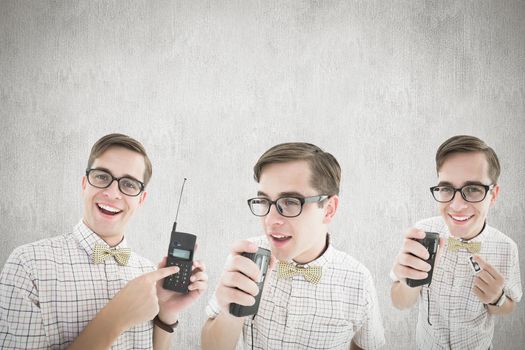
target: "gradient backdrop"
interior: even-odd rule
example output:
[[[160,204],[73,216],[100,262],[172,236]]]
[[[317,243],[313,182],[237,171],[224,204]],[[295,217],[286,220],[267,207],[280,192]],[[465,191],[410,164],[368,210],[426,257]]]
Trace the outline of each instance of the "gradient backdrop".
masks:
[[[340,210],[331,228],[335,245],[365,263],[375,278],[389,349],[413,349],[416,311],[399,312],[390,305],[388,272],[401,243],[403,231],[415,221],[438,213],[427,187],[436,184],[433,156],[438,145],[451,135],[467,133],[480,137],[496,150],[502,163],[501,196],[488,221],[515,240],[520,250],[522,282],[525,278],[524,256],[525,194],[522,181],[525,173],[525,1],[70,1],[0,1],[0,180],[2,196],[0,203],[0,267],[16,246],[66,232],[81,219],[81,180],[91,145],[105,133],[124,132],[144,142],[155,167],[147,201],[129,227],[128,238],[136,251],[156,262],[165,254],[183,177],[188,178],[179,218],[179,229],[199,235],[199,258],[207,262],[211,290],[190,310],[181,315],[175,349],[198,349],[206,302],[221,273],[231,242],[261,233],[258,219],[251,215],[245,201],[257,192],[250,168],[268,147],[284,141],[308,141],[334,154],[343,168]],[[522,349],[525,342],[525,314],[522,300],[514,314],[497,321],[494,342],[496,349]]]

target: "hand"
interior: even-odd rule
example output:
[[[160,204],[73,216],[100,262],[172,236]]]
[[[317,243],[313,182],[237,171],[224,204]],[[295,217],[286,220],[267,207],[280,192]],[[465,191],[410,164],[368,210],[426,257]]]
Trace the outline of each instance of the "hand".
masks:
[[[226,313],[229,313],[229,304],[234,303],[246,306],[252,306],[255,302],[255,296],[260,292],[256,283],[261,272],[255,262],[241,255],[243,252],[252,253],[257,252],[258,248],[254,243],[244,240],[237,242],[232,246],[231,253],[227,261],[225,270],[219,282],[216,292],[216,297],[221,310]]]
[[[164,323],[171,324],[175,323],[177,321],[178,313],[192,304],[201,296],[206,289],[208,284],[208,276],[205,271],[205,264],[197,260],[193,262],[192,269],[192,274],[190,277],[190,283],[188,287],[188,293],[184,294],[169,290],[163,288],[160,280],[157,284],[157,295],[159,303],[159,317]],[[164,257],[162,261],[158,264],[159,269],[163,268],[167,262],[167,257]]]
[[[481,258],[481,257],[477,255],[473,258],[480,266],[483,269],[474,277],[474,286],[473,291],[474,293],[482,303],[487,304],[495,303],[500,297],[503,291],[504,281],[504,277],[492,266]]]
[[[110,314],[116,315],[122,323],[124,329],[128,329],[133,326],[140,323],[152,320],[158,314],[159,310],[158,298],[156,291],[156,287],[157,282],[166,277],[179,271],[179,267],[169,267],[156,270],[142,275],[128,282],[113,298],[107,305],[110,310]]]
[[[425,231],[415,228],[411,228],[406,231],[402,247],[400,252],[396,257],[394,262],[393,273],[405,284],[407,278],[414,279],[425,279],[428,275],[428,271],[430,271],[431,267],[425,260],[429,259],[429,254],[426,248],[420,243],[412,239],[414,238],[419,239],[425,238]],[[444,240],[440,238],[440,247],[444,244]],[[437,262],[438,258],[434,260]]]

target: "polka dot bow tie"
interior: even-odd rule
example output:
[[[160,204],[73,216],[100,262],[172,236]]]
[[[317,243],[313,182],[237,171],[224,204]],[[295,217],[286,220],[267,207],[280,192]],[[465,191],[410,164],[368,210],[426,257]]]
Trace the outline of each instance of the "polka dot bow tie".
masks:
[[[305,267],[297,266],[293,264],[279,261],[278,264],[278,278],[288,278],[293,276],[300,275],[304,276],[305,280],[314,284],[319,283],[322,273],[322,266],[313,266]]]
[[[102,244],[97,243],[94,248],[93,255],[93,262],[96,264],[101,263],[107,258],[111,256],[116,260],[118,264],[123,265],[127,265],[130,257],[131,252],[130,248],[110,248]]]
[[[480,252],[481,246],[481,242],[464,242],[454,238],[450,237],[449,237],[447,242],[447,246],[449,251],[456,252],[460,249],[464,249],[473,254],[478,253]]]

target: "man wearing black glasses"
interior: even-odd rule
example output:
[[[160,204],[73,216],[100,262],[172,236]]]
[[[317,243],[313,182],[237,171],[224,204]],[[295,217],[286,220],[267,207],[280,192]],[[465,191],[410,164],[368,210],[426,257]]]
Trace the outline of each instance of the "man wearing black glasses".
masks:
[[[166,258],[161,262],[158,269],[148,260],[130,250],[124,237],[129,220],[146,199],[145,188],[152,176],[152,166],[144,148],[138,141],[121,134],[110,134],[99,139],[92,148],[85,174],[82,178],[83,218],[69,233],[18,247],[9,257],[0,276],[0,349],[107,349],[111,347],[122,349],[169,349],[171,332],[177,323],[179,312],[194,302],[207,286],[207,277],[200,262],[194,262],[193,275],[188,294],[181,294],[163,289],[160,280],[178,271],[177,267],[166,267]]]
[[[391,276],[394,281],[391,291],[393,305],[400,309],[410,308],[420,299],[416,333],[416,342],[419,349],[490,349],[494,330],[494,315],[503,315],[511,313],[522,296],[517,246],[510,238],[486,223],[489,208],[496,202],[500,189],[497,181],[500,174],[500,163],[494,150],[476,137],[461,135],[446,140],[439,148],[436,155],[436,166],[439,184],[430,188],[433,197],[438,203],[440,216],[421,221],[406,232],[402,248],[395,260]],[[431,266],[425,261],[429,256],[427,250],[413,239],[425,238],[425,231],[440,233],[441,247],[435,262],[431,284],[412,288],[406,284],[406,279],[425,279]]]
[[[375,349],[384,343],[383,329],[374,286],[370,273],[364,266],[348,255],[335,249],[330,242],[328,227],[337,211],[339,200],[340,167],[336,159],[330,154],[311,144],[303,143],[285,143],[273,147],[264,153],[254,167],[254,177],[258,184],[257,196],[247,201],[252,213],[259,218],[265,235],[248,241],[239,241],[234,244],[223,274],[215,292],[207,307],[208,319],[202,331],[202,349],[234,349],[242,332],[245,348],[260,349]],[[258,246],[271,249],[274,261],[267,276],[258,311],[255,316],[235,317],[229,313],[229,304],[252,305],[258,292],[257,282],[260,272],[256,264],[240,254],[244,252],[256,252]]]

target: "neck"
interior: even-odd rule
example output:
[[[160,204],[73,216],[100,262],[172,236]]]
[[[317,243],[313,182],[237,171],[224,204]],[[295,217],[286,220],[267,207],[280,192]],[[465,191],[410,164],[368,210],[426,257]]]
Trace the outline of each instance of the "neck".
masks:
[[[122,233],[109,233],[99,232],[95,231],[89,223],[84,219],[83,218],[83,223],[94,233],[104,241],[109,247],[113,247],[116,246],[121,243],[124,238],[124,234]]]
[[[324,254],[327,249],[329,245],[329,237],[328,233],[326,233],[324,239],[324,245],[321,247],[313,258],[309,258],[305,259],[308,261],[299,261],[304,259],[292,259],[295,263],[300,264],[302,265],[307,264],[317,259]]]
[[[477,234],[473,235],[472,237],[466,238],[465,237],[464,241],[468,241],[472,239],[473,239],[481,234],[484,230],[486,226],[486,220],[485,220],[482,227]]]

